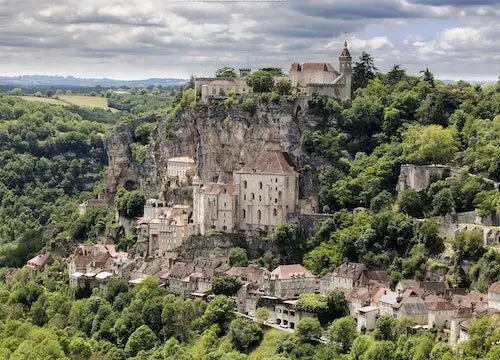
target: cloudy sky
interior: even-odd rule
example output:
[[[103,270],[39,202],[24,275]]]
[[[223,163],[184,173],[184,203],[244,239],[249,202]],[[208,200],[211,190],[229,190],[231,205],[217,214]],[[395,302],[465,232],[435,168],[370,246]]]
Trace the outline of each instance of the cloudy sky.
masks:
[[[364,50],[372,54],[379,69],[385,71],[394,64],[400,64],[413,74],[428,66],[441,79],[494,80],[500,75],[500,0],[277,0],[265,2],[261,0],[118,0],[0,0],[0,75],[38,74],[135,79],[150,77],[187,77],[191,74],[208,75],[222,65],[241,67],[249,63],[251,67],[278,66],[287,70],[292,62],[327,61],[338,67],[338,56],[346,37],[352,54],[356,59]]]

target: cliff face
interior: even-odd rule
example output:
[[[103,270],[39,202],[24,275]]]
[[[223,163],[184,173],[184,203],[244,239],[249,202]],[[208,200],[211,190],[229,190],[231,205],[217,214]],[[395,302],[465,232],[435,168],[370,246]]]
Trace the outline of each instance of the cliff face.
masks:
[[[289,152],[295,160],[296,169],[300,170],[303,166],[312,162],[303,152],[301,145],[301,138],[304,133],[321,127],[324,120],[308,113],[306,99],[298,99],[293,102],[282,100],[279,104],[259,102],[253,111],[232,108],[226,109],[222,104],[206,106],[200,105],[193,109],[184,109],[170,121],[165,118],[146,118],[120,126],[108,141],[109,168],[107,175],[107,184],[109,196],[113,196],[119,187],[136,184],[145,190],[149,196],[162,196],[165,187],[167,159],[172,157],[189,156],[197,160],[198,172],[204,183],[220,180],[227,182],[232,181],[232,173],[240,168],[250,159],[265,150],[279,150]],[[158,125],[151,137],[146,160],[142,165],[133,162],[130,147],[135,127],[141,123],[157,121]],[[317,194],[317,179],[313,176],[301,173],[301,198]],[[314,163],[318,163],[318,159],[314,159]]]

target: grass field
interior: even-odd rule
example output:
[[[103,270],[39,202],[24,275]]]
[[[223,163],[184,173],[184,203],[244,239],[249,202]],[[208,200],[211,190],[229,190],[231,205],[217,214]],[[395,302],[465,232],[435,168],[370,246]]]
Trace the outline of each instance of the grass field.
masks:
[[[54,98],[41,97],[29,96],[22,96],[21,98],[25,100],[43,102],[58,105],[75,105],[84,107],[101,108],[105,110],[110,110],[113,112],[119,111],[118,110],[108,107],[107,102],[107,98],[91,96],[71,95],[59,95],[58,99]]]
[[[107,98],[101,97],[89,96],[67,95],[62,95],[58,98],[64,102],[80,106],[102,108],[106,110],[110,109],[112,111],[118,111],[109,107],[107,103]]]
[[[251,360],[256,360],[264,358],[273,356],[276,350],[276,346],[280,338],[285,335],[285,332],[272,328],[265,330],[263,339],[260,345],[256,348],[250,352],[248,359]]]
[[[31,96],[22,96],[21,98],[28,101],[34,101],[48,103],[58,105],[68,105],[68,104],[60,100],[52,98],[39,97]]]

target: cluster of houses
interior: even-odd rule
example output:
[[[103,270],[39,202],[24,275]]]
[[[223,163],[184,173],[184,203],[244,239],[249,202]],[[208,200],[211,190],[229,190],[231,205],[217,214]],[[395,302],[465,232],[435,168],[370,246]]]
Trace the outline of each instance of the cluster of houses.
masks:
[[[351,99],[352,76],[352,58],[347,47],[346,41],[339,57],[339,68],[338,72],[330,63],[323,62],[317,63],[292,63],[288,76],[275,76],[274,81],[285,79],[290,81],[293,88],[297,89],[300,94],[304,94],[308,96],[315,94],[325,95],[335,99],[343,100],[347,100]],[[230,92],[237,94],[247,94],[252,92],[252,88],[246,83],[246,76],[251,73],[251,69],[247,68],[241,68],[238,77],[195,78],[195,91],[204,103],[214,98],[222,98]]]
[[[411,318],[418,328],[438,328],[443,339],[447,338],[450,344],[454,345],[467,339],[469,327],[474,320],[482,316],[500,313],[500,281],[491,285],[487,295],[466,289],[450,288],[446,282],[434,281],[400,280],[393,291],[389,288],[386,271],[370,271],[363,264],[346,262],[337,267],[334,271],[318,278],[300,264],[281,265],[270,271],[253,264],[243,267],[229,265],[227,258],[219,248],[205,257],[196,258],[192,261],[160,262],[146,262],[137,268],[137,260],[127,259],[127,254],[115,251],[113,245],[80,245],[70,258],[68,267],[71,283],[78,287],[98,288],[102,292],[106,292],[106,282],[113,277],[123,277],[129,280],[130,287],[139,284],[148,276],[152,276],[170,293],[186,298],[197,298],[210,299],[212,295],[212,283],[217,277],[228,276],[241,280],[242,285],[235,297],[235,306],[238,312],[253,317],[259,307],[268,308],[270,316],[266,323],[285,329],[295,329],[301,319],[318,315],[296,308],[297,300],[301,294],[327,295],[331,290],[341,290],[349,303],[349,313],[357,319],[358,332],[374,330],[377,318],[382,315],[389,315],[399,318]]]

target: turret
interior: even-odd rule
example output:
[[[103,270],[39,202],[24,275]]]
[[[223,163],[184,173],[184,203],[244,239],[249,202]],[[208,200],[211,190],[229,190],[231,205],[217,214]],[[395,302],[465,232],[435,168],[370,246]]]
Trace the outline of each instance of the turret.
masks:
[[[340,55],[339,60],[340,73],[344,75],[345,79],[345,92],[343,98],[346,99],[351,99],[352,70],[352,58],[347,47],[347,42],[348,41],[344,42],[344,47]]]

